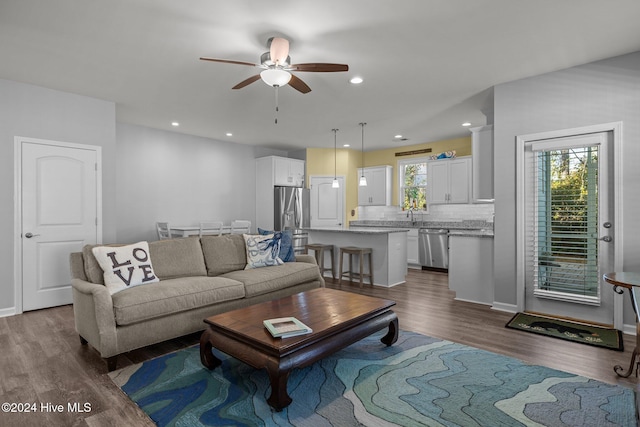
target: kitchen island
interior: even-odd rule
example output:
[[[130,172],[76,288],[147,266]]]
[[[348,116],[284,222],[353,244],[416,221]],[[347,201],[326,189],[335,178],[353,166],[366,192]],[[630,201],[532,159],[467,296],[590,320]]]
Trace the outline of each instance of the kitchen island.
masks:
[[[340,247],[351,246],[372,248],[374,286],[391,287],[405,282],[407,271],[407,235],[408,229],[399,228],[351,227],[349,228],[311,228],[307,229],[309,236],[309,243],[321,243],[335,246],[333,261],[339,276],[340,252]],[[358,272],[359,264],[355,256],[353,270]],[[348,269],[348,259],[346,255],[343,264],[343,269]],[[324,265],[329,265],[327,260]]]

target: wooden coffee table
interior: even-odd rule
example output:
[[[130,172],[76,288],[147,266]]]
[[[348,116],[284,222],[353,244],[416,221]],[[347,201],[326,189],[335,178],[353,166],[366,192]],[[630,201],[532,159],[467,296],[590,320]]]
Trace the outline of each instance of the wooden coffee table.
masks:
[[[290,296],[250,306],[213,316],[204,320],[209,326],[200,339],[200,354],[203,365],[210,369],[216,368],[222,362],[211,353],[213,347],[258,369],[265,368],[270,376],[271,394],[267,401],[275,410],[280,411],[293,401],[287,393],[287,380],[292,369],[305,367],[388,326],[388,333],[380,340],[389,347],[398,339],[398,318],[390,308],[395,305],[393,301],[325,288],[319,288]],[[289,338],[273,338],[262,323],[265,319],[294,316],[313,329],[313,333]]]

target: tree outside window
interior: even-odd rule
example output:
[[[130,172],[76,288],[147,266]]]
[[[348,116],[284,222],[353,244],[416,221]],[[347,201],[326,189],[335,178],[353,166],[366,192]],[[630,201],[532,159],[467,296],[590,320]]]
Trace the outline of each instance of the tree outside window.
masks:
[[[418,209],[426,209],[427,175],[427,164],[426,159],[414,159],[409,161],[405,161],[399,164],[400,168],[400,191],[399,196],[400,206],[406,210],[414,207]]]

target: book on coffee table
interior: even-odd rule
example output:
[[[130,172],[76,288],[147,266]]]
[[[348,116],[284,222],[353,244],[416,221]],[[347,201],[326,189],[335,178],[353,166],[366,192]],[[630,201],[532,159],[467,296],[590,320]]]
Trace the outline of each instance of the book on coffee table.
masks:
[[[264,325],[274,338],[286,338],[306,334],[311,333],[312,329],[294,317],[285,317],[281,318],[275,318],[262,321]]]

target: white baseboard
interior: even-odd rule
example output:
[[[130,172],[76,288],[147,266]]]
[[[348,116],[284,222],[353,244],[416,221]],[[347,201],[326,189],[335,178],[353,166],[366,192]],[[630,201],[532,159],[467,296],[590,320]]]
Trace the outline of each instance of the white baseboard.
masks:
[[[486,305],[491,306],[491,305],[492,304],[483,302],[467,299],[466,299],[455,297],[454,300],[460,301],[473,303],[482,305]]]
[[[15,307],[9,307],[11,308],[0,309],[0,317],[7,317],[15,315],[17,313]]]
[[[625,334],[634,335],[636,335],[636,332],[637,328],[635,324],[631,325],[627,324],[625,324],[624,323],[622,332]]]
[[[518,313],[517,306],[518,305],[512,304],[499,303],[494,301],[494,302],[491,308],[494,310],[507,312],[512,313]]]

